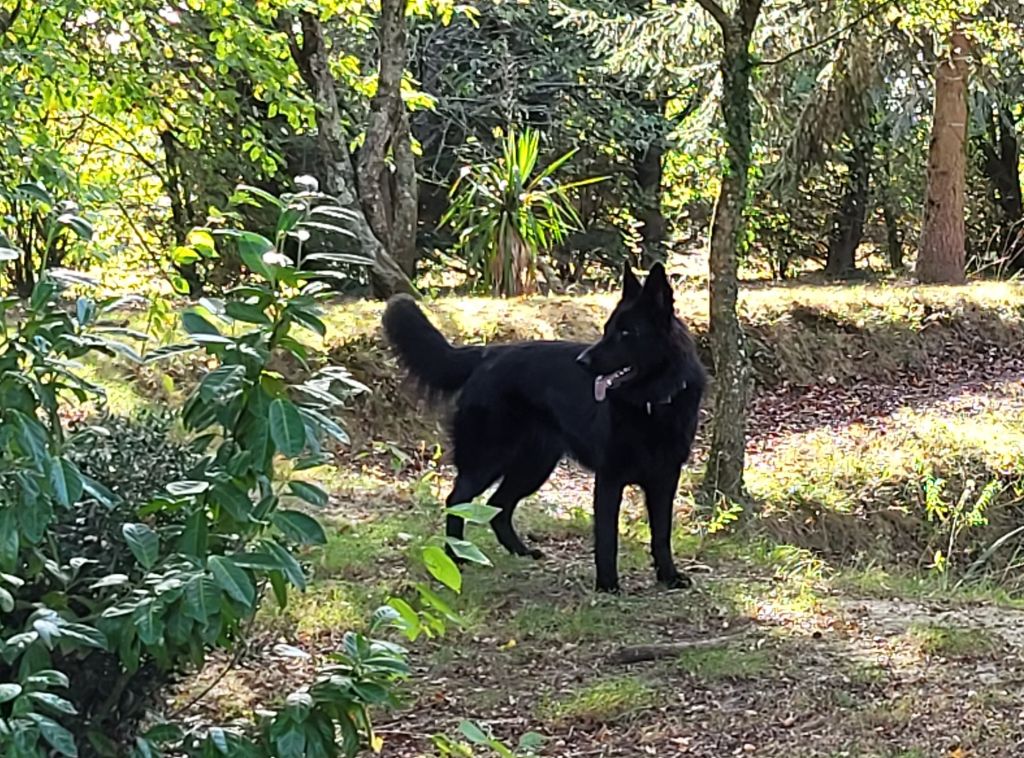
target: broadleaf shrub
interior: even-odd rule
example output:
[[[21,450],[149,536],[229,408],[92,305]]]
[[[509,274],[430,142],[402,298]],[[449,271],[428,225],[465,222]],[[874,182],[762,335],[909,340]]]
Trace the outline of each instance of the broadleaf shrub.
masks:
[[[348,438],[333,416],[347,395],[365,390],[341,368],[326,366],[293,384],[272,368],[283,357],[309,368],[313,350],[294,336],[299,328],[324,335],[317,302],[326,288],[284,253],[296,248],[301,262],[302,224],[325,207],[325,196],[305,191],[276,200],[281,216],[274,242],[248,232],[219,231],[235,241],[252,279],[220,300],[205,300],[182,317],[191,345],[162,352],[169,357],[191,348],[205,350],[213,364],[175,418],[111,419],[65,426],[61,413],[71,403],[103,403],[103,391],[77,374],[73,361],[96,351],[139,360],[129,341],[136,336],[105,320],[119,302],[80,299],[72,310],[63,308],[60,281],[43,272],[24,308],[14,297],[0,303],[0,754],[15,756],[98,754],[120,754],[157,688],[170,676],[202,664],[211,648],[236,646],[265,594],[285,605],[289,587],[306,587],[299,548],[324,542],[324,531],[307,510],[325,505],[327,495],[301,473],[328,461],[325,445]],[[187,734],[172,724],[157,724],[136,739],[134,754],[154,755],[167,748],[193,755],[349,755],[374,742],[368,708],[393,703],[393,685],[408,674],[402,647],[351,633],[311,687],[290,697],[280,711],[240,732],[217,728]],[[398,613],[388,607],[375,616],[371,632],[397,625]],[[172,439],[168,430],[179,421],[188,436],[187,446]]]

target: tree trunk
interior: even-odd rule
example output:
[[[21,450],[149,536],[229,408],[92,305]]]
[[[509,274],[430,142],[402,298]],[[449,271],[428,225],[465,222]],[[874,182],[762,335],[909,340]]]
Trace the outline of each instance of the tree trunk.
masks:
[[[378,50],[379,64],[376,91],[371,101],[364,145],[359,152],[358,168],[359,194],[365,214],[373,232],[386,246],[406,274],[412,276],[415,270],[416,248],[417,195],[415,161],[412,152],[409,118],[401,96],[401,84],[408,57],[408,36],[405,15],[407,0],[382,0],[378,26]],[[393,175],[387,161],[389,150],[395,167]]]
[[[887,246],[887,255],[890,267],[893,272],[903,271],[904,266],[904,236],[900,221],[902,215],[898,193],[893,184],[891,160],[890,156],[892,151],[891,128],[884,126],[881,136],[881,152],[884,157],[880,165],[880,200],[886,232]]]
[[[833,215],[825,271],[829,277],[839,279],[848,278],[856,272],[856,252],[861,242],[866,216],[874,141],[864,133],[856,136],[847,159],[847,180],[840,206]]]
[[[923,283],[961,284],[965,282],[965,199],[968,50],[968,40],[962,32],[956,31],[951,35],[949,56],[938,64],[936,71],[934,113],[928,163],[924,213],[916,269],[917,279]]]
[[[641,223],[640,232],[644,267],[649,267],[658,261],[664,262],[665,256],[664,243],[667,230],[667,221],[662,211],[661,202],[664,146],[660,136],[655,137],[641,150],[635,151],[633,158],[634,177],[640,194],[638,217]],[[664,114],[665,100],[644,100],[645,109],[660,114]]]
[[[1020,148],[1016,130],[1016,119],[1007,107],[995,104],[988,122],[987,134],[979,137],[976,142],[982,157],[981,166],[991,185],[994,195],[993,199],[1002,211],[1001,268],[1004,273],[1012,275],[1024,271],[1024,240],[1021,235],[1021,223],[1024,215],[1019,164],[1020,160]]]
[[[889,197],[884,197],[882,206],[883,216],[886,229],[887,253],[890,267],[893,272],[899,272],[904,268],[903,249],[903,233],[899,223],[899,213],[896,201]]]
[[[189,202],[189,194],[182,182],[182,174],[176,137],[170,130],[163,130],[159,134],[163,150],[166,175],[163,179],[163,185],[170,202],[171,218],[171,229],[175,246],[184,244],[189,233],[195,225],[195,215]],[[175,269],[187,283],[190,296],[197,297],[203,294],[203,283],[195,263],[181,265],[173,264]]]
[[[714,369],[714,407],[711,425],[711,445],[702,488],[704,499],[715,503],[721,496],[738,502],[746,499],[743,478],[746,436],[747,407],[750,391],[750,373],[744,337],[737,315],[738,285],[738,254],[743,232],[751,151],[750,41],[760,8],[760,0],[741,0],[735,17],[728,16],[714,0],[698,0],[721,26],[723,46],[721,62],[722,82],[722,111],[725,129],[725,164],[712,224],[710,243],[709,332]]]
[[[353,211],[355,219],[353,231],[357,237],[363,253],[373,261],[370,272],[371,286],[375,296],[385,298],[397,293],[419,295],[409,278],[388,252],[383,241],[376,236],[365,215],[356,192],[356,178],[343,126],[335,88],[335,81],[328,67],[328,56],[321,23],[316,15],[303,10],[299,17],[302,33],[301,46],[295,39],[289,26],[291,52],[317,106],[317,176],[323,184],[322,189],[337,198],[342,205]]]

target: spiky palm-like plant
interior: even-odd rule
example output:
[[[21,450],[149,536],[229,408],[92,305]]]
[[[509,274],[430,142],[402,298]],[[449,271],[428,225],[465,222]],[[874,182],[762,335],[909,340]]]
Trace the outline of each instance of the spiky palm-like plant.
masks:
[[[494,295],[515,296],[531,292],[535,287],[538,256],[563,240],[570,231],[579,228],[580,220],[570,198],[571,191],[602,179],[593,178],[559,184],[552,177],[574,154],[575,150],[566,153],[542,169],[538,168],[540,153],[540,134],[535,130],[527,129],[517,136],[512,130],[507,134],[501,156],[494,162],[464,168],[451,189],[452,204],[440,222],[459,232],[457,247],[465,253],[470,266]]]

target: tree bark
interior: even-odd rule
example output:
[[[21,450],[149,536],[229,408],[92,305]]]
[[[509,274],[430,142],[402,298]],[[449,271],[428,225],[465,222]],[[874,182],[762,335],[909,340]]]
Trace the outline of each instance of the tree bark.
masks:
[[[949,55],[936,68],[934,115],[928,162],[924,212],[916,269],[917,279],[923,283],[963,284],[966,280],[965,214],[966,146],[968,62],[968,39],[960,30],[951,34]]]
[[[358,168],[359,194],[366,217],[375,234],[386,246],[406,274],[412,276],[415,270],[416,248],[417,196],[415,162],[412,151],[409,118],[401,96],[401,84],[408,57],[408,34],[405,16],[407,0],[382,0],[378,24],[378,53],[379,63],[376,92],[371,100],[364,144],[359,152]],[[393,175],[387,161],[389,150],[395,167]]]
[[[874,145],[872,140],[866,133],[853,137],[853,145],[847,158],[847,180],[840,206],[833,215],[826,261],[825,272],[831,278],[841,279],[851,277],[856,272],[856,252],[862,239],[867,209],[872,158]]]
[[[1024,217],[1020,171],[1020,147],[1016,132],[1017,120],[1007,106],[996,104],[992,109],[987,126],[987,134],[978,137],[976,144],[980,149],[982,170],[988,178],[994,195],[993,199],[1002,212],[1001,268],[1004,273],[1012,275],[1024,271],[1024,239],[1022,235],[1021,222]]]
[[[750,44],[761,6],[760,0],[741,0],[734,16],[729,16],[715,0],[698,0],[720,26],[723,45],[720,65],[722,76],[722,111],[725,133],[725,164],[711,230],[709,268],[709,332],[714,369],[714,407],[711,425],[711,445],[702,488],[704,499],[715,502],[722,497],[735,501],[746,500],[743,478],[746,436],[747,407],[750,393],[750,372],[744,336],[737,314],[738,288],[738,255],[743,232],[751,154]]]
[[[292,27],[288,27],[292,55],[312,95],[317,108],[317,173],[325,192],[336,197],[342,205],[353,211],[355,219],[353,231],[356,235],[363,253],[373,261],[370,272],[371,287],[375,296],[385,298],[398,293],[419,294],[406,274],[389,253],[384,241],[376,236],[365,215],[356,190],[356,178],[343,125],[333,77],[328,66],[328,56],[321,23],[316,15],[304,10],[299,16],[302,34],[301,44],[295,39]]]
[[[668,226],[661,205],[664,145],[660,136],[655,137],[642,149],[636,150],[633,156],[633,167],[635,181],[640,194],[638,217],[641,224],[640,231],[643,254],[643,266],[648,267],[659,261],[664,262],[665,256],[664,243]],[[663,116],[666,100],[644,100],[644,109]]]

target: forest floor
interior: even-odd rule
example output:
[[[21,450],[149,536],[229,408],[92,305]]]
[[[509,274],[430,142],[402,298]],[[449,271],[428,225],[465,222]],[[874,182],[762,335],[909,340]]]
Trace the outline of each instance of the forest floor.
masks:
[[[465,622],[442,638],[411,645],[415,674],[404,688],[406,707],[376,714],[385,757],[434,755],[433,734],[457,736],[461,720],[471,719],[512,745],[527,731],[543,735],[542,756],[946,756],[953,758],[1024,755],[1024,602],[1017,601],[1018,557],[985,562],[978,548],[1014,526],[998,513],[1019,514],[1024,473],[1024,361],[1018,351],[982,347],[972,360],[946,360],[941,349],[912,371],[875,380],[777,385],[759,394],[751,415],[749,486],[764,510],[754,526],[738,531],[696,515],[688,494],[702,467],[702,450],[686,472],[678,505],[676,553],[696,578],[693,590],[668,592],[653,586],[641,500],[631,492],[624,508],[620,565],[625,593],[617,598],[595,595],[589,534],[590,478],[568,463],[516,513],[520,529],[541,547],[546,557],[537,562],[505,556],[484,527],[467,533],[496,564],[466,569],[463,592],[452,603]],[[430,444],[415,449],[387,429],[323,480],[332,490],[329,543],[311,557],[315,583],[283,612],[266,616],[250,653],[227,671],[216,662],[176,694],[177,704],[214,685],[189,711],[198,719],[246,714],[309,682],[317,657],[336,648],[345,630],[364,627],[374,607],[420,578],[416,548],[441,531],[441,507],[452,472],[430,455]],[[621,664],[616,657],[632,646],[682,643],[680,653],[646,662]],[[988,482],[997,482],[999,507],[968,517]],[[274,651],[280,641],[297,645],[313,656],[303,662]],[[947,570],[930,566],[939,550]],[[980,572],[960,582],[971,562]]]

